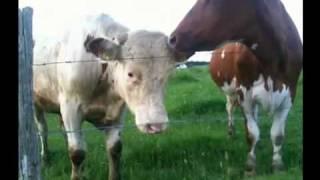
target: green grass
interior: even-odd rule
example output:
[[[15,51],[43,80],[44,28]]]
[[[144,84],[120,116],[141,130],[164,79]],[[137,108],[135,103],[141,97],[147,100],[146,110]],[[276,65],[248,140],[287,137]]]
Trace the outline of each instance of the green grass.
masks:
[[[128,115],[126,126],[123,131],[123,148],[121,164],[122,169],[121,173],[124,180],[211,180],[228,179],[232,180],[245,179],[243,171],[248,149],[246,142],[244,130],[244,121],[238,109],[235,111],[236,133],[233,139],[228,138],[225,105],[225,97],[218,89],[209,76],[207,66],[182,70],[178,70],[171,76],[167,88],[166,105],[171,123],[169,129],[161,135],[146,135],[141,133],[134,127],[132,115]],[[302,110],[303,106],[302,99],[302,85],[303,77],[301,76],[294,105],[289,114],[286,130],[286,136],[283,148],[283,159],[286,166],[286,171],[274,175],[271,170],[272,147],[270,137],[271,120],[264,113],[260,113],[260,125],[261,137],[256,149],[257,161],[257,176],[250,179],[261,180],[302,180]],[[85,132],[88,150],[86,156],[84,173],[88,179],[96,180],[107,179],[107,169],[108,165],[106,156],[104,135],[96,130]],[[64,139],[61,135],[52,134],[49,138],[50,164],[41,170],[45,179],[64,180],[70,178],[71,168]],[[49,130],[58,130],[58,123],[54,115],[48,115],[49,121]],[[92,127],[89,123],[84,123],[84,128]]]

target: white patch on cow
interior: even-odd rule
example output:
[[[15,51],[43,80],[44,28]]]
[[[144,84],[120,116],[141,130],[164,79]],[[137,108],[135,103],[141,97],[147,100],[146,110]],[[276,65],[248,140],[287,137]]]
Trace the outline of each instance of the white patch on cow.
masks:
[[[80,111],[79,113],[80,105],[80,101],[78,98],[74,97],[64,97],[66,96],[60,94],[59,99],[61,103],[61,114],[65,130],[66,130],[67,134],[68,145],[70,149],[77,150],[86,150],[86,143],[85,143],[83,135],[81,131],[81,125],[82,117]]]
[[[233,128],[234,122],[233,115],[233,111],[234,107],[236,104],[237,98],[236,94],[232,94],[234,95],[226,95],[227,102],[226,104],[226,108],[228,115],[228,125],[229,129],[232,128]]]
[[[249,154],[250,156],[255,157],[255,146],[259,139],[260,133],[259,128],[257,124],[258,118],[258,105],[260,105],[271,115],[273,115],[273,122],[270,134],[273,145],[273,161],[280,161],[281,159],[280,151],[282,142],[276,142],[278,138],[284,137],[285,124],[287,117],[289,111],[292,105],[291,97],[289,88],[287,85],[283,84],[281,89],[274,91],[273,80],[271,77],[268,77],[266,81],[261,73],[258,79],[253,82],[251,87],[248,90],[245,86],[241,85],[237,87],[236,85],[237,79],[234,77],[231,83],[224,82],[222,89],[227,96],[233,94],[239,97],[236,92],[240,90],[243,94],[243,100],[240,102],[247,120],[247,127],[252,139],[252,145]],[[268,86],[268,90],[264,87]]]
[[[253,137],[252,142],[253,140],[251,149],[249,153],[252,157],[255,157],[255,148],[256,144],[259,140],[260,133],[259,128],[256,121],[253,116],[251,111],[249,114],[249,112],[245,112],[245,114],[247,121],[247,125],[246,123],[249,132],[249,134],[250,132],[252,139]]]
[[[218,71],[217,74],[218,77],[220,77],[220,71]]]
[[[264,78],[261,74],[257,80],[253,82],[252,87],[248,89],[242,85],[238,87],[236,87],[236,81],[234,76],[232,83],[229,85],[225,82],[223,88],[222,86],[223,91],[227,94],[229,94],[238,90],[241,90],[244,96],[244,101],[250,101],[250,103],[259,103],[263,108],[265,110],[272,115],[275,111],[276,109],[291,106],[291,98],[289,89],[284,83],[282,90],[280,90],[274,91],[273,82],[273,80],[269,77],[268,77],[266,82]],[[267,83],[268,88],[268,92],[265,88],[265,83]]]
[[[235,93],[237,89],[236,84],[237,80],[236,77],[234,77],[229,85],[227,82],[224,82],[224,84],[221,89],[223,90],[223,92],[229,95],[233,94]]]
[[[287,118],[287,116],[292,105],[291,100],[290,98],[290,101],[286,102],[284,102],[280,108],[275,111],[273,118],[273,122],[270,133],[273,146],[273,161],[281,161],[280,149],[281,151],[282,142],[278,142],[278,145],[277,142],[277,137],[282,136],[280,137],[284,137],[285,131],[285,125]]]
[[[223,49],[221,56],[222,60],[225,56],[225,49]]]
[[[107,145],[108,149],[109,147],[113,147],[115,143],[118,143],[116,142],[120,141],[120,136],[121,128],[111,128],[113,129],[109,130],[108,134]]]
[[[291,106],[291,98],[289,88],[284,84],[283,83],[283,88],[280,90],[274,91],[273,82],[273,80],[269,77],[268,77],[266,82],[265,81],[263,77],[263,75],[260,75],[258,80],[257,80],[253,83],[252,92],[252,98],[253,100],[258,102],[262,105],[263,109],[267,111],[268,113],[272,114],[276,111],[275,110],[279,108]],[[268,91],[265,88],[265,82],[269,88]]]

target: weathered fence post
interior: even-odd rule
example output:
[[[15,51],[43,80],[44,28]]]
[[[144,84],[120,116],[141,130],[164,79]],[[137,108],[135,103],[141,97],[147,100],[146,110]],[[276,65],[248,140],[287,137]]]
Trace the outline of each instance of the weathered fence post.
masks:
[[[40,156],[38,144],[38,139],[34,121],[33,118],[33,94],[32,90],[33,84],[32,75],[33,53],[32,23],[33,9],[28,7],[22,9],[22,13],[19,8],[19,91],[18,89],[19,97],[19,163],[19,180],[41,180],[40,171]]]

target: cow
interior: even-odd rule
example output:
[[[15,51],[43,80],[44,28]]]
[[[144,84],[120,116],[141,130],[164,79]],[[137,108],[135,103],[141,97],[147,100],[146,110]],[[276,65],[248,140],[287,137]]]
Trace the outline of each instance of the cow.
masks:
[[[246,84],[246,82],[251,82],[255,81],[258,77],[262,69],[261,65],[254,54],[252,53],[251,49],[246,46],[240,42],[227,42],[222,45],[218,48],[213,51],[209,65],[209,72],[212,78],[215,83],[226,96],[226,109],[228,117],[228,133],[231,138],[235,133],[234,121],[233,112],[236,106],[240,106],[240,102],[238,98],[241,98],[240,84]],[[258,105],[254,105],[254,116],[256,121],[258,121]],[[255,91],[260,84],[257,86],[252,86],[252,91]],[[261,101],[262,99],[255,97],[254,101]],[[268,104],[270,102],[263,102],[264,104]],[[255,48],[253,45],[251,48]]]
[[[63,127],[66,132],[66,138],[72,167],[71,180],[82,179],[83,162],[86,152],[86,145],[81,129],[82,122],[86,120],[106,134],[106,145],[109,161],[109,180],[120,179],[120,161],[122,145],[120,134],[123,122],[122,117],[127,107],[135,115],[135,124],[142,133],[155,134],[165,131],[168,125],[168,116],[164,106],[164,88],[169,75],[174,69],[176,63],[186,59],[182,55],[173,51],[167,43],[169,38],[161,32],[141,30],[131,31],[126,27],[118,23],[106,14],[100,14],[84,19],[82,23],[77,24],[67,31],[63,37],[51,42],[36,43],[34,53],[33,90],[34,96],[35,118],[40,134],[42,147],[41,155],[44,160],[48,157],[47,131],[48,131],[44,113],[48,112],[58,114]],[[73,60],[73,63],[60,63]]]
[[[195,4],[189,11],[177,26],[170,36],[169,41],[170,46],[177,51],[191,54],[197,51],[209,51],[214,50],[224,43],[229,41],[236,42],[240,42],[244,45],[253,49],[247,50],[242,46],[235,48],[246,54],[233,55],[229,55],[226,51],[225,56],[233,56],[237,59],[229,60],[233,57],[225,58],[231,62],[227,67],[220,66],[216,68],[229,68],[240,72],[232,72],[232,82],[229,77],[224,83],[225,87],[236,86],[240,87],[238,92],[241,108],[246,121],[247,137],[250,148],[247,159],[246,168],[246,173],[249,175],[255,173],[256,166],[255,147],[259,139],[259,129],[256,120],[256,103],[254,99],[259,98],[267,102],[265,107],[273,116],[273,122],[271,130],[271,137],[273,148],[272,166],[275,171],[283,169],[284,166],[282,160],[281,152],[285,131],[285,126],[288,114],[293,104],[296,92],[297,82],[302,69],[302,44],[297,29],[280,0],[198,0]],[[231,72],[221,72],[221,75],[225,75]],[[244,60],[248,56],[253,59]],[[253,86],[258,88],[258,90],[254,90]],[[232,63],[235,67],[231,68]]]

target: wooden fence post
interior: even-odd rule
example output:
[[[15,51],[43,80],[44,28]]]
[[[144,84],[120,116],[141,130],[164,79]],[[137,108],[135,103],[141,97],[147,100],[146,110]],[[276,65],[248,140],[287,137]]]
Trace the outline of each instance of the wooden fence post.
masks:
[[[40,156],[38,142],[39,140],[33,117],[33,82],[32,78],[33,50],[32,25],[33,8],[27,7],[20,10],[19,8],[19,91],[18,89],[19,96],[18,101],[19,99],[19,180],[41,180],[40,169]]]

